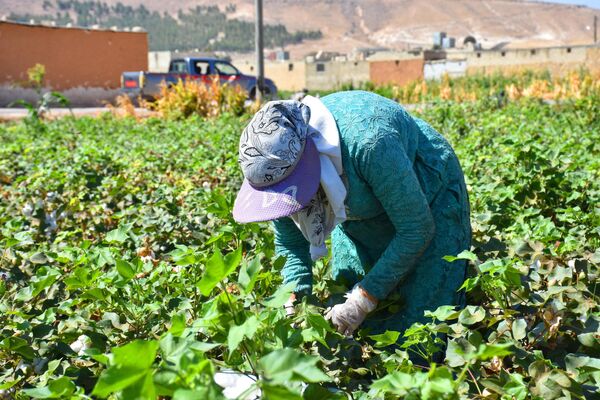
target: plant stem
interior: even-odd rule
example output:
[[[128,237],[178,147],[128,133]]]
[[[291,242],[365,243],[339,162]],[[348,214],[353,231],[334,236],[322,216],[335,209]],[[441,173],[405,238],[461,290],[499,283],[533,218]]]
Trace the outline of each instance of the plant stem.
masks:
[[[476,379],[470,369],[468,369],[468,372],[472,380],[475,385],[480,396],[483,396],[482,392],[478,384]]]
[[[237,312],[234,308],[229,295],[222,281],[220,285],[223,292],[224,292],[235,323],[236,325],[240,325],[238,318]],[[255,375],[258,376],[257,370],[253,363],[251,355],[243,339],[240,345],[243,351],[242,352]]]

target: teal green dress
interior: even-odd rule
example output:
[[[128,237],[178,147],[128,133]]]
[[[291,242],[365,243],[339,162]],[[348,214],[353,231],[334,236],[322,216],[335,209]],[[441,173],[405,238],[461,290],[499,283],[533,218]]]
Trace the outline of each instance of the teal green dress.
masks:
[[[350,91],[331,94],[321,99],[333,116],[339,129],[344,173],[342,177],[347,189],[346,205],[347,220],[335,228],[331,235],[332,253],[332,278],[350,287],[357,283],[380,301],[380,307],[368,316],[361,328],[367,328],[373,334],[391,330],[402,331],[415,322],[424,322],[424,310],[434,310],[441,305],[461,305],[463,300],[457,290],[465,279],[466,265],[464,261],[446,262],[441,257],[457,254],[470,247],[469,203],[462,170],[450,145],[443,137],[425,122],[408,114],[402,107],[393,101],[369,92]],[[309,252],[309,244],[289,217],[274,221],[276,253],[288,257],[283,270],[284,282],[297,281],[297,292],[310,293],[312,289],[312,263]]]

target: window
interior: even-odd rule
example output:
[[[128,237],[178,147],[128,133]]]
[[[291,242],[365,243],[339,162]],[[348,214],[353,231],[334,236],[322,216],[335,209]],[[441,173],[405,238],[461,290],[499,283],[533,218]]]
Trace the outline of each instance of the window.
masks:
[[[506,52],[504,51],[502,51],[501,54],[502,57],[505,57],[506,56]]]
[[[316,65],[316,71],[319,72],[324,72],[325,70],[325,64],[319,63],[317,64]]]
[[[239,75],[239,71],[232,65],[228,63],[222,62],[215,62],[215,67],[216,71],[215,72],[220,75],[228,75],[230,76],[235,75]]]
[[[531,55],[535,55],[536,54],[536,50],[534,49],[533,48],[530,52]]]
[[[567,53],[571,53],[571,49],[569,46],[566,50]]]
[[[481,54],[479,51],[477,54],[477,58],[481,58]]]
[[[170,72],[181,73],[186,73],[187,71],[186,64],[184,60],[175,60],[177,61],[172,61],[170,67]]]
[[[293,63],[289,63],[288,66],[288,71],[292,71],[294,69],[294,65]]]
[[[209,63],[206,61],[196,61],[194,65],[195,71],[196,74],[201,75],[205,75],[209,73]]]

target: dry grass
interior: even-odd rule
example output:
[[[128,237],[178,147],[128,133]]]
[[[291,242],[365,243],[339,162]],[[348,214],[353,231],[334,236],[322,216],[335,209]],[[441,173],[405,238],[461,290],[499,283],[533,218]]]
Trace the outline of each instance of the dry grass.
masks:
[[[403,87],[391,86],[391,96],[403,103],[417,103],[434,99],[450,100],[459,102],[466,101],[473,101],[486,96],[495,96],[502,91],[511,101],[523,98],[535,98],[555,101],[569,99],[577,99],[594,94],[600,94],[600,77],[595,77],[585,72],[574,72],[564,77],[556,78],[537,76],[532,76],[525,73],[509,77],[503,76],[494,77],[472,76],[462,78],[452,79],[445,75],[440,82],[417,81]]]
[[[205,118],[214,118],[226,112],[236,115],[241,115],[245,110],[244,104],[247,98],[247,92],[239,86],[234,86],[226,84],[222,85],[216,76],[209,84],[193,80],[179,81],[175,84],[168,87],[164,84],[161,88],[161,92],[155,103],[152,104],[152,109],[158,111],[161,116],[168,119],[180,119],[188,117],[195,114]]]
[[[135,107],[130,97],[124,94],[119,94],[115,99],[115,105],[108,103],[106,105],[112,115],[118,118],[123,118],[132,117],[138,119],[140,118],[136,113]]]

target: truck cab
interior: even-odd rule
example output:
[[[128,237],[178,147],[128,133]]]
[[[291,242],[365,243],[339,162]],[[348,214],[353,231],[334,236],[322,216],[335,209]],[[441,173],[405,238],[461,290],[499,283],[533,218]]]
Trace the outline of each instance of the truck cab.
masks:
[[[121,86],[123,92],[131,96],[140,96],[146,99],[156,98],[160,93],[161,85],[171,86],[181,80],[200,80],[205,83],[210,83],[214,77],[218,76],[221,84],[227,84],[239,86],[246,90],[250,98],[254,98],[256,94],[257,82],[256,77],[243,74],[227,60],[212,58],[185,57],[185,58],[173,59],[170,63],[168,72],[164,73],[136,72],[124,72],[121,78],[122,82]],[[277,93],[277,88],[271,80],[265,79],[262,92],[266,98],[274,98]]]

